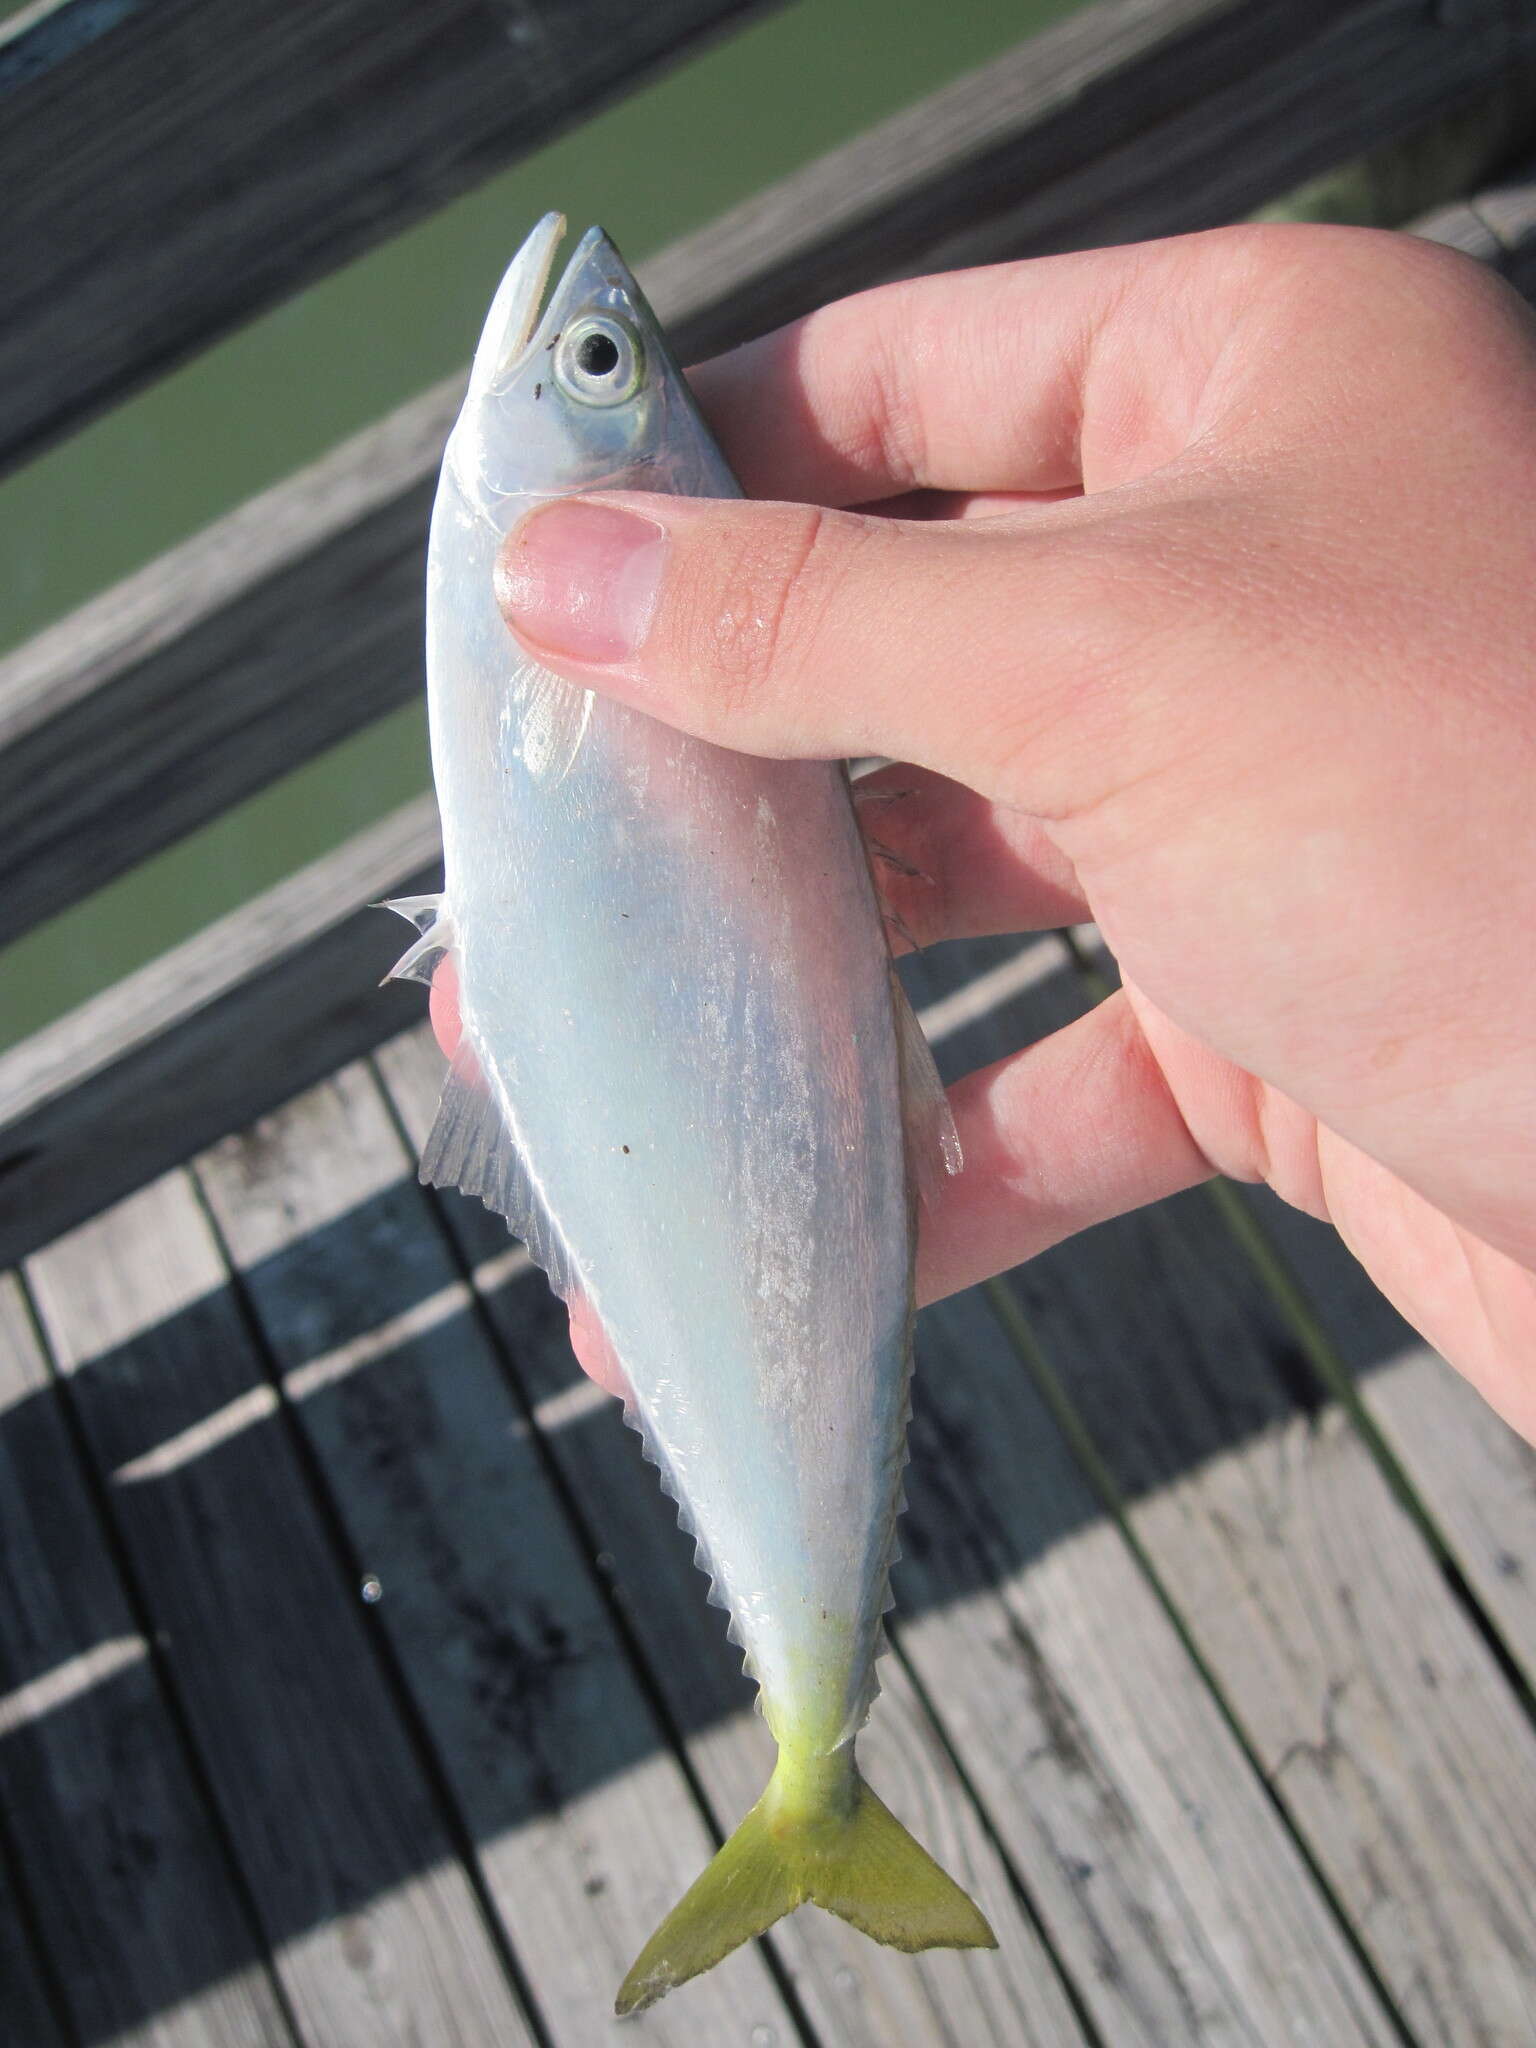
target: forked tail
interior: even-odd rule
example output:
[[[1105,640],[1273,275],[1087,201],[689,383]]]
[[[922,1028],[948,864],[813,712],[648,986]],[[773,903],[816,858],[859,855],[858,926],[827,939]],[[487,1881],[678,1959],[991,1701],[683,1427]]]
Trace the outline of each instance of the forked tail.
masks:
[[[995,1948],[997,1940],[983,1915],[864,1783],[849,1746],[832,1757],[808,1761],[782,1755],[767,1790],[643,1949],[620,1988],[615,2008],[620,2017],[643,2010],[670,1990],[708,1969],[802,1903],[818,1904],[877,1940],[908,1952],[937,1947]]]

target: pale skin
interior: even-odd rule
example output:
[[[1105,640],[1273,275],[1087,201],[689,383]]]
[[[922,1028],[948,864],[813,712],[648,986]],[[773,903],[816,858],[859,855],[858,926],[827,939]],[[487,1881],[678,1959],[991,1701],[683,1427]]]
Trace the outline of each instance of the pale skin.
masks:
[[[1536,1438],[1536,322],[1512,293],[1468,261],[1425,244],[1347,229],[1242,229],[898,284],[842,302],[696,373],[698,395],[753,503],[716,504],[617,492],[537,510],[509,538],[498,581],[510,629],[547,666],[716,742],[773,756],[889,755],[877,836],[922,877],[881,872],[895,909],[920,941],[1096,920],[1123,968],[1124,988],[1075,1024],[950,1091],[968,1163],[923,1220],[919,1294],[932,1299],[1017,1262],[1084,1226],[1224,1171],[1333,1221],[1387,1295],[1527,1439]],[[588,1368],[611,1384],[613,1363],[578,1314],[575,1335]],[[437,998],[441,1036],[454,1037],[451,993]]]

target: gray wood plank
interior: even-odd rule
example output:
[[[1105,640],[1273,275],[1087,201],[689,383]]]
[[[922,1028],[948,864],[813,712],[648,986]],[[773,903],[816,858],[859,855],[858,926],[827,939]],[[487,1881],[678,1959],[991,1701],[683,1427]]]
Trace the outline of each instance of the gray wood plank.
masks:
[[[1106,1519],[996,1321],[973,1293],[934,1306],[922,1316],[905,1560],[898,1579],[903,1644],[1017,1863],[1030,1877],[1049,1930],[1081,1977],[1106,2041],[1132,2043],[1396,2041],[1394,2029],[1189,1654],[1113,1523]]]
[[[689,337],[694,347],[716,349],[881,277],[1186,231],[1237,219],[1309,177],[1495,88],[1536,56],[1536,20],[1493,0],[1433,16],[1401,0],[1307,0],[1281,8],[1223,0],[1125,0],[1087,8],[774,186],[658,257],[647,280],[662,305],[675,275],[737,276],[731,305]],[[782,252],[779,266],[747,266],[746,250]]]
[[[723,1616],[708,1606],[692,1549],[616,1407],[580,1376],[568,1344],[564,1312],[522,1254],[511,1253],[503,1224],[480,1206],[449,1195],[440,1208],[547,1448],[605,1557],[606,1568],[722,1835],[760,1794],[773,1763],[773,1743],[754,1707],[755,1690],[742,1673],[740,1653],[725,1641]],[[1084,2040],[1051,1964],[969,1799],[900,1666],[887,1662],[883,1698],[861,1743],[861,1757],[882,1794],[980,1900],[1000,1938],[998,1956],[933,1955],[907,1958],[879,1950],[829,1915],[802,1912],[776,1930],[772,1938],[819,2039],[846,2048],[934,2048],[957,2041],[1007,2048],[1071,2048]],[[382,1048],[376,1060],[403,1122],[419,1141],[433,1115],[444,1063],[427,1033],[418,1030]]]
[[[1536,1735],[1479,1634],[1449,1595],[1434,1559],[1344,1413],[1325,1401],[1257,1276],[1242,1259],[1208,1197],[1198,1193],[1108,1225],[1046,1253],[1010,1277],[1009,1287],[1121,1497],[1130,1523],[1273,1787],[1342,1906],[1411,2031],[1424,2039],[1465,2044],[1523,2037],[1536,1977]],[[1030,1037],[1080,1015],[1085,1000],[1067,977],[1032,987],[1020,1009]]]
[[[443,0],[426,9],[408,0],[275,0],[256,10],[238,0],[67,0],[27,11],[0,38],[0,180],[9,198],[0,227],[0,272],[7,280],[7,320],[0,338],[0,466],[28,453],[224,331],[481,179],[711,30],[751,12],[750,0],[655,0],[641,9],[606,0]]]
[[[1458,248],[1495,268],[1528,299],[1536,297],[1536,165],[1529,164],[1473,198],[1442,207],[1414,223],[1413,231]]]
[[[1331,1228],[1294,1212],[1266,1190],[1241,1190],[1243,1203],[1283,1260],[1318,1321],[1327,1342],[1418,1500],[1428,1514],[1508,1653],[1536,1689],[1536,1451],[1499,1419],[1474,1390],[1398,1316]]]
[[[352,1067],[201,1158],[195,1169],[356,1553],[384,1589],[372,1616],[389,1639],[550,2037],[576,2045],[621,2038],[611,2004],[622,1977],[661,1917],[703,1866],[713,1848],[685,1777],[642,1694],[598,1582],[500,1366],[377,1084],[366,1068]],[[678,2047],[800,2038],[761,1957],[749,1950],[622,2029],[622,2038]]]
[[[992,1321],[973,1299],[923,1336],[920,1397],[971,1402],[983,1352],[1003,1381],[981,1441],[920,1440],[899,1580],[901,1637],[986,1812],[1103,2038],[1117,2043],[1386,2041],[1369,1992],[1189,1660],[1114,1529],[1104,1524],[1053,1426]],[[690,1755],[725,1824],[757,1793],[766,1770],[765,1739],[746,1711],[751,1696],[662,1501],[610,1403],[582,1388],[563,1338],[563,1313],[531,1278],[485,1296],[562,1465],[602,1533],[615,1579],[640,1625],[655,1617],[661,1587],[677,1587],[657,1676],[689,1738]],[[909,1965],[856,1949],[826,1995],[827,1922],[805,1914],[777,1935],[815,2024],[840,2039],[938,2038],[1034,2040],[1045,2016],[1022,1979],[1005,1991],[988,1977],[989,1958],[950,1958]],[[988,1912],[1008,1906],[987,1859],[940,1825],[943,1814],[966,1815],[946,1772],[911,1773],[930,1745],[900,1666],[892,1664],[866,1740],[874,1781],[886,1767],[935,1842],[975,1882]],[[421,1035],[395,1042],[377,1056],[408,1127],[419,1135],[431,1114],[441,1063]],[[1024,1684],[1013,1654],[1020,1602],[1041,1622],[1035,1674],[1060,1709],[1094,1731],[1073,1754],[1054,1741],[1040,1683]],[[444,1212],[470,1259],[493,1258],[497,1235],[478,1206],[444,1196]],[[1164,1699],[1161,1752],[1151,1756],[1129,1702],[1149,1687]],[[1096,1656],[1077,1641],[1087,1582]],[[1174,1788],[1195,1780],[1205,1795],[1196,1820]],[[890,2035],[892,1983],[911,2000]],[[1073,1561],[1059,1571],[1046,1555],[1064,1544]],[[994,1542],[1000,1513],[1021,1535]],[[1112,1687],[1101,1667],[1124,1658]],[[1033,2013],[1036,2032],[1009,2033]],[[1015,1966],[1029,1957],[1006,1935]]]
[[[34,2048],[67,2048],[48,1997],[37,1957],[28,1942],[19,1902],[5,1858],[0,1854],[0,2038]]]
[[[315,2048],[482,2047],[533,2042],[368,1640],[356,1586],[346,1584],[191,1183],[180,1173],[155,1183],[31,1260],[26,1275],[96,1465],[293,2014]]]
[[[0,1263],[11,1261],[376,1043],[419,1008],[419,996],[378,982],[402,950],[403,923],[371,906],[383,897],[441,886],[436,806],[428,796],[406,806],[0,1057]]]
[[[0,1275],[0,1558],[0,1806],[70,2018],[81,2038],[173,2048],[287,2048],[291,2038],[267,1972],[264,1944],[249,1914],[160,1687],[91,1501],[16,1279]],[[23,2045],[49,2038],[11,2019],[2,2038]],[[20,1991],[0,1968],[0,2004]]]
[[[1429,12],[1415,1],[1111,0],[1074,16],[778,184],[658,256],[641,274],[686,360],[734,343],[824,300],[893,274],[1190,228],[1236,217],[1311,173],[1493,86],[1536,47],[1536,15],[1490,0]],[[0,940],[12,937],[413,693],[420,680],[421,562],[429,484],[460,389],[454,379],[110,591],[0,664]],[[214,36],[232,0],[204,6]],[[132,326],[115,317],[104,328],[115,346]],[[100,288],[120,289],[109,265]],[[169,0],[140,14],[169,15]]]

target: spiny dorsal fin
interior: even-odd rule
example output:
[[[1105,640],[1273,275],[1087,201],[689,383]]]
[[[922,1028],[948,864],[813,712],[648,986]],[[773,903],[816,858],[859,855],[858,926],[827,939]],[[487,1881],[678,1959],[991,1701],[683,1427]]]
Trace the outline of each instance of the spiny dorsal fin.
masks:
[[[375,907],[391,910],[415,926],[419,936],[390,970],[385,980],[415,980],[429,986],[439,963],[452,944],[452,931],[439,894],[387,900]]]
[[[574,1269],[562,1240],[522,1160],[498,1103],[488,1089],[467,1038],[460,1046],[446,1076],[436,1117],[423,1148],[419,1176],[424,1185],[459,1188],[505,1218],[513,1234],[523,1240],[532,1258],[544,1269],[555,1292],[564,1298],[570,1290]]]

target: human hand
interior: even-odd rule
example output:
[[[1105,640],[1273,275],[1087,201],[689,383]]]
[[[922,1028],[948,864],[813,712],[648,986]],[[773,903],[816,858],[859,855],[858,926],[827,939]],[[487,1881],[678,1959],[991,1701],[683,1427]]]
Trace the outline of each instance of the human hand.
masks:
[[[1124,988],[1081,1021],[950,1091],[968,1165],[925,1219],[918,1287],[928,1299],[1016,1262],[1076,1229],[1223,1170],[1333,1220],[1387,1294],[1528,1438],[1536,1435],[1536,885],[1528,817],[1536,773],[1536,326],[1512,293],[1465,260],[1420,242],[1340,229],[1239,230],[897,284],[839,304],[697,373],[698,392],[746,489],[785,502],[720,504],[615,492],[537,509],[512,534],[499,567],[502,605],[521,642],[547,666],[726,746],[773,755],[890,754],[910,797],[882,811],[879,836],[932,883],[882,879],[921,941],[1095,918],[1122,965]]]

